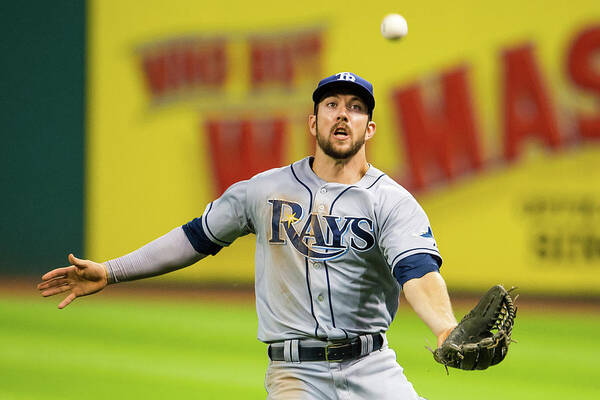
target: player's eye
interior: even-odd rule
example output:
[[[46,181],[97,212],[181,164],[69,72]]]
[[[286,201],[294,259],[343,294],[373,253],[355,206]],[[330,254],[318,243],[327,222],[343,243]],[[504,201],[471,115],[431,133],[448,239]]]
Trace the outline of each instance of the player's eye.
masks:
[[[330,108],[335,108],[337,105],[337,103],[333,101],[331,101],[327,103],[326,106]]]
[[[351,104],[349,108],[350,110],[356,112],[360,112],[360,113],[364,112],[364,107],[359,103],[353,103],[355,104]]]

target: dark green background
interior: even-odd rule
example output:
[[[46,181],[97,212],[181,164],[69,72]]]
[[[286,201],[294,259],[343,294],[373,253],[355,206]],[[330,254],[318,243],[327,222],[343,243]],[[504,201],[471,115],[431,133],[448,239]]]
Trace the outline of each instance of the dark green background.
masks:
[[[0,206],[2,213],[0,224],[0,273],[14,275],[31,275],[46,271],[48,267],[66,264],[66,254],[71,251],[82,256],[84,243],[84,156],[85,134],[85,21],[86,7],[84,1],[34,1],[30,2],[4,2],[0,8],[0,27],[2,55],[0,66],[1,98],[0,102],[1,110],[0,183],[1,187]]]

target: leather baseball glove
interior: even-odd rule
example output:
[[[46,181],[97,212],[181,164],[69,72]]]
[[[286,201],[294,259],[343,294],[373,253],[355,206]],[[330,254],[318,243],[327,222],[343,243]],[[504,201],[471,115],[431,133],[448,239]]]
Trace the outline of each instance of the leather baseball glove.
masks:
[[[467,314],[463,318],[447,337],[440,347],[433,351],[434,359],[445,366],[468,370],[482,370],[499,363],[505,358],[510,343],[515,340],[511,339],[512,329],[516,315],[516,307],[510,293],[514,288],[507,291],[502,285],[496,285],[489,290],[480,300],[478,304]]]

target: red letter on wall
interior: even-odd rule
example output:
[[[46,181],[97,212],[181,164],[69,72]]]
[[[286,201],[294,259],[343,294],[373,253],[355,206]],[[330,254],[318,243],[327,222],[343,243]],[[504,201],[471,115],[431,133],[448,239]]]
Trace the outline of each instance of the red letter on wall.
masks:
[[[216,182],[218,195],[222,194],[229,186],[241,180],[247,179],[260,172],[273,168],[282,166],[284,151],[284,137],[286,129],[286,121],[281,119],[271,119],[267,120],[210,120],[205,124],[209,139],[209,150]]]
[[[252,40],[250,43],[250,50],[251,83],[254,88],[262,88],[274,83],[287,87],[292,87],[294,76],[294,60],[290,45],[282,40]]]
[[[600,26],[593,26],[593,27],[583,30],[575,39],[568,53],[568,71],[570,76],[574,83],[583,89],[598,95],[598,101],[600,98]],[[594,116],[578,116],[578,129],[581,137],[586,138],[600,139],[600,112]]]
[[[529,136],[536,136],[551,148],[557,148],[561,142],[554,111],[550,98],[543,83],[540,72],[534,58],[532,46],[527,45],[522,47],[509,50],[503,54],[504,72],[504,97],[503,101],[504,113],[504,155],[507,160],[513,160],[518,156],[522,141]]]
[[[423,189],[439,177],[435,177],[436,169],[442,172],[442,179],[451,179],[470,170],[482,168],[481,153],[467,78],[467,68],[460,68],[444,74],[441,79],[443,97],[440,101],[440,106],[435,109],[426,109],[421,94],[421,89],[417,84],[395,90],[393,97],[402,129],[410,173],[410,186],[416,189]]]
[[[167,77],[167,59],[165,54],[160,53],[158,54],[145,55],[142,60],[142,64],[147,82],[148,87],[150,90],[153,97],[161,97],[169,88],[169,83]]]

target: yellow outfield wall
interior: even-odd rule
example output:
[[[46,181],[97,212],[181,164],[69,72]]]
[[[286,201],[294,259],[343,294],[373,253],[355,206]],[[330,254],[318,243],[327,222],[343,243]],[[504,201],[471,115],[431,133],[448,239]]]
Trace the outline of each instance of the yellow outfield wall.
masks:
[[[305,124],[312,110],[311,93],[320,78],[348,70],[369,79],[375,86],[377,135],[367,144],[369,160],[412,191],[428,213],[444,262],[442,272],[452,290],[480,291],[496,283],[519,286],[524,292],[600,296],[600,9],[596,1],[506,1],[494,4],[478,1],[430,1],[325,3],[311,0],[287,3],[265,1],[243,2],[153,1],[91,1],[88,10],[87,208],[86,257],[99,261],[123,255],[197,216],[231,182],[268,167],[287,164],[313,151]],[[196,265],[158,279],[219,282],[251,282],[253,278],[253,237],[246,237]],[[408,35],[396,43],[382,39],[379,28],[382,17],[391,12],[403,13],[408,22]]]

